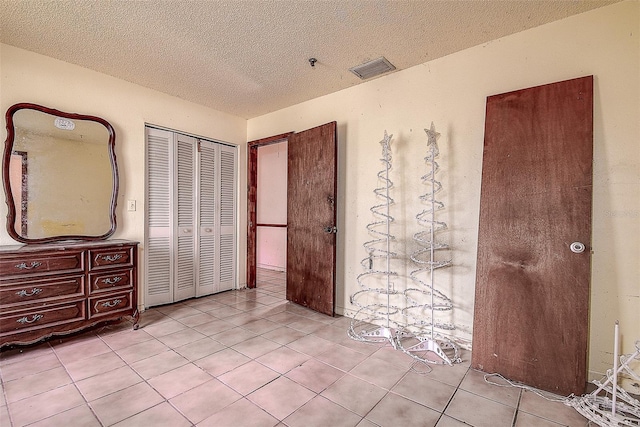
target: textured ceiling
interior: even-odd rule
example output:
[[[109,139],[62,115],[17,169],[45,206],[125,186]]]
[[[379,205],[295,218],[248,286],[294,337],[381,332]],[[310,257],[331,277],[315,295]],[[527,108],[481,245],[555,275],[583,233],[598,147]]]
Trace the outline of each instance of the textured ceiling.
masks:
[[[139,1],[103,0],[90,1],[0,0],[0,42],[72,63],[247,119],[362,83],[348,68],[383,55],[400,70],[507,35],[615,2],[617,0],[510,0],[506,1],[416,0],[411,1],[361,0],[232,1],[156,0]],[[319,60],[313,69],[307,60],[313,56]]]

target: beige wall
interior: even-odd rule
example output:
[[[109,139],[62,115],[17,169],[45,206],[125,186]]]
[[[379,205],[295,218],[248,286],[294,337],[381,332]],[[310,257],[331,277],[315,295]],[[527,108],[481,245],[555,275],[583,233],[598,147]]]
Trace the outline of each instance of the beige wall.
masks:
[[[114,237],[144,242],[145,176],[145,158],[144,125],[148,123],[238,145],[239,164],[243,170],[238,172],[240,190],[246,188],[246,119],[217,111],[80,67],[0,43],[0,110],[4,112],[12,105],[19,102],[31,102],[64,111],[99,116],[110,122],[116,132],[116,152],[120,181],[116,215],[118,227]],[[239,193],[239,228],[241,236],[238,243],[239,266],[238,275],[240,286],[245,283],[246,223],[246,191]],[[0,228],[0,245],[16,244],[8,235],[4,223]],[[138,209],[134,212],[126,211],[127,200],[136,200]],[[7,211],[6,203],[0,203],[0,220],[4,221]],[[142,280],[144,264],[140,262],[140,287],[145,286]],[[6,130],[3,124],[1,136],[2,140],[6,140]],[[138,259],[143,260],[144,248],[142,243]],[[140,292],[141,306],[144,292]]]
[[[613,327],[615,319],[621,320],[622,352],[632,353],[634,340],[640,339],[640,162],[640,65],[639,24],[640,2],[628,1],[573,17],[488,43],[329,95],[266,115],[248,120],[248,138],[252,140],[293,130],[302,130],[334,120],[338,123],[339,155],[339,193],[337,301],[338,310],[347,314],[353,312],[348,297],[357,290],[356,275],[362,272],[359,261],[366,256],[362,243],[370,239],[364,226],[372,219],[368,209],[377,202],[372,192],[377,184],[375,173],[381,169],[379,143],[385,130],[392,134],[393,169],[391,175],[395,185],[392,195],[396,203],[391,212],[396,219],[391,232],[397,237],[399,253],[411,253],[416,247],[410,236],[419,229],[414,218],[420,208],[416,197],[426,191],[419,178],[425,171],[426,136],[423,130],[433,121],[441,135],[439,142],[441,171],[438,176],[445,188],[438,198],[447,205],[440,218],[448,223],[450,231],[442,236],[453,248],[454,267],[438,271],[440,283],[457,304],[455,322],[472,327],[485,104],[486,96],[586,75],[595,75],[594,132],[593,254],[589,366],[591,375],[596,377],[612,365]],[[396,271],[404,275],[413,266],[395,263]]]

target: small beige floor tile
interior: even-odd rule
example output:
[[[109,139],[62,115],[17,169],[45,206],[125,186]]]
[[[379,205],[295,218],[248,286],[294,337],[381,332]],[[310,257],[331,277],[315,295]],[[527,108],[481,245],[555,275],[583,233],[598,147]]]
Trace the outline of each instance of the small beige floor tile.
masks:
[[[359,415],[364,416],[387,394],[387,391],[379,387],[351,375],[346,375],[322,392],[321,395]]]
[[[77,387],[83,395],[85,399],[89,402],[129,387],[135,384],[142,382],[143,380],[135,371],[128,366],[124,366],[117,369],[108,371],[76,382]]]
[[[217,321],[218,319],[211,315],[207,313],[200,312],[200,313],[190,316],[179,319],[180,322],[189,327],[192,328],[199,325],[207,324],[211,322]]]
[[[251,361],[217,377],[222,382],[244,396],[262,387],[279,377],[279,373],[255,361]]]
[[[354,427],[360,423],[362,417],[340,406],[321,396],[316,396],[284,420],[285,424],[290,427]]]
[[[15,360],[15,362],[4,365],[0,368],[3,381],[10,381],[19,378],[35,374],[55,368],[58,368],[62,366],[55,353],[45,351],[34,357],[28,357],[21,360]]]
[[[317,337],[313,335],[307,335],[299,339],[289,343],[287,346],[299,352],[307,354],[311,356],[316,356],[322,353],[335,349],[337,346],[337,344],[327,340]]]
[[[442,415],[440,419],[436,425],[436,427],[468,427],[469,425],[450,417],[446,415]]]
[[[281,377],[268,384],[247,396],[248,399],[263,409],[278,420],[282,420],[288,416],[314,397],[316,394],[302,386],[285,377]]]
[[[377,425],[370,421],[365,418],[363,418],[357,425],[356,427],[381,427]]]
[[[236,326],[231,323],[218,319],[213,320],[213,321],[201,324],[193,327],[193,331],[194,330],[204,335],[211,337],[232,329]]]
[[[325,324],[321,322],[311,319],[305,318],[300,320],[289,323],[288,327],[307,333],[311,333],[325,326]]]
[[[151,386],[162,395],[165,399],[169,399],[211,380],[212,376],[196,365],[189,363],[160,375],[153,378],[148,381]]]
[[[373,358],[378,359],[385,361],[403,369],[407,370],[411,368],[417,361],[412,357],[402,351],[399,351],[390,346],[384,346],[370,356]]]
[[[136,362],[130,365],[140,375],[145,379],[149,379],[161,375],[166,372],[170,371],[188,363],[188,360],[173,351],[166,351]]]
[[[10,426],[11,424],[10,418],[7,406],[2,405],[1,407],[0,405],[0,425],[3,426]]]
[[[136,427],[159,426],[184,427],[190,427],[192,424],[174,408],[168,403],[164,402],[153,407],[141,412],[114,425],[114,427]]]
[[[66,370],[74,381],[78,381],[87,378],[125,366],[125,362],[113,352],[108,352],[73,362],[65,365]]]
[[[435,410],[441,412],[443,411],[456,391],[455,387],[433,380],[426,376],[410,371],[393,387],[392,392],[399,395]]]
[[[280,423],[278,420],[253,403],[243,398],[212,415],[203,421],[197,424],[197,427],[218,427],[229,426],[258,427],[273,427]]]
[[[101,424],[87,405],[82,405],[47,418],[30,425],[29,427],[59,427],[64,426],[101,427]]]
[[[57,345],[53,346],[54,351],[61,362],[66,365],[79,360],[111,352],[111,349],[103,340],[96,336],[92,337],[94,338],[78,342],[73,342],[63,345]]]
[[[184,345],[200,340],[206,337],[206,335],[192,329],[185,329],[187,330],[180,331],[167,335],[158,338],[158,340],[162,342],[166,345],[172,348],[178,347]]]
[[[343,341],[346,336],[347,338],[347,327],[339,327],[335,326],[335,322],[331,324],[325,325],[314,332],[315,336],[322,338],[335,343],[339,343]]]
[[[18,401],[72,383],[72,380],[63,367],[59,367],[23,377],[10,381],[8,381],[3,384],[5,392],[2,397],[3,400],[6,393],[6,398],[9,403]]]
[[[23,347],[18,347],[11,349],[7,349],[1,352],[0,353],[0,372],[2,371],[2,367],[17,362],[25,362],[28,360],[48,354],[53,354],[53,350],[48,342],[46,342],[25,348]]]
[[[148,325],[143,328],[139,329],[157,338],[177,332],[183,330],[187,329],[187,326],[174,319],[170,319],[161,323],[156,323]]]
[[[170,304],[172,305],[163,306],[159,311],[173,319],[179,319],[195,315],[202,313],[201,311],[183,304]]]
[[[120,391],[111,394],[91,402],[90,405],[96,415],[103,425],[109,426],[154,406],[160,403],[164,400],[161,395],[154,390],[147,383],[142,382]]]
[[[377,359],[370,357],[365,360],[350,371],[351,374],[371,383],[388,390],[392,388],[407,372],[407,369],[399,367],[383,360]]]
[[[150,309],[141,313],[139,320],[139,331],[140,329],[144,330],[148,326],[161,323],[172,319],[159,311],[155,309]]]
[[[426,376],[430,378],[447,384],[457,388],[465,377],[469,367],[462,364],[454,364],[453,366],[445,365],[424,365],[417,364],[412,368],[422,372],[426,372]]]
[[[469,369],[465,377],[460,385],[460,388],[467,391],[509,406],[516,407],[520,398],[521,388],[511,386],[505,380],[498,376],[492,376],[480,371]]]
[[[242,313],[242,311],[228,306],[224,305],[220,307],[214,307],[210,310],[206,310],[207,313],[219,319],[225,320],[232,316]]]
[[[273,330],[266,333],[261,334],[262,337],[271,340],[280,344],[284,345],[288,344],[307,335],[300,331],[286,327],[287,326],[282,326],[278,328]]]
[[[531,391],[523,391],[519,406],[519,410],[541,418],[572,427],[583,427],[588,425],[588,420],[578,413],[573,407],[567,406],[560,402],[553,401],[546,399]],[[549,396],[553,399],[562,399],[562,396]]]
[[[346,373],[315,359],[310,359],[301,365],[290,371],[286,375],[287,377],[313,391],[317,393],[320,393],[345,375]]]
[[[517,415],[516,421],[514,427],[558,427],[563,426],[563,424],[559,424],[552,421],[529,414],[525,412],[519,411]]]
[[[445,414],[475,427],[511,427],[514,418],[515,408],[493,401],[463,390],[458,389],[449,405],[445,411]]]
[[[278,348],[282,346],[277,343],[267,339],[257,336],[258,337],[251,338],[245,341],[239,343],[231,347],[232,348],[250,358],[257,358]]]
[[[240,394],[216,379],[214,379],[205,383],[171,399],[170,403],[189,419],[192,423],[196,424],[242,398]]]
[[[130,329],[125,330],[117,333],[102,336],[102,340],[113,350],[118,350],[154,339],[155,338],[143,329],[134,330]]]
[[[73,384],[69,384],[8,405],[13,422],[15,426],[24,426],[60,413],[85,403],[81,395]]]
[[[205,370],[213,376],[217,377],[238,367],[252,360],[251,359],[240,353],[230,348],[228,348],[198,360],[193,363]]]
[[[344,346],[361,353],[368,355],[375,353],[378,349],[382,347],[380,344],[375,344],[358,341],[353,339],[346,335],[342,340],[337,343]]]
[[[316,356],[317,359],[344,371],[349,371],[369,357],[366,355],[346,347],[340,345],[336,345],[331,349]]]
[[[168,401],[194,424],[196,424],[236,401],[242,399],[242,395],[232,389],[216,379],[213,379],[175,397]]]
[[[240,327],[233,327],[235,328],[228,329],[223,332],[218,333],[211,336],[215,340],[229,347],[237,344],[257,336],[256,334]]]
[[[279,323],[273,322],[263,318],[258,319],[243,325],[242,324],[242,328],[246,329],[256,334],[260,335],[262,334],[278,328],[281,326]]]
[[[284,325],[286,325],[292,322],[298,321],[304,318],[296,314],[286,311],[281,311],[281,312],[268,316],[267,319],[274,322]]]
[[[116,351],[116,352],[128,365],[133,363],[161,353],[170,350],[166,345],[154,338],[154,339],[126,347]]]
[[[310,356],[296,351],[287,347],[280,347],[272,351],[263,355],[255,360],[279,373],[283,374],[301,365],[305,362],[310,359]]]
[[[375,423],[381,426],[413,426],[418,425],[426,427],[434,427],[440,417],[440,413],[393,393],[389,393],[367,414],[366,418]]]
[[[217,341],[208,337],[176,348],[174,348],[175,352],[186,358],[187,360],[194,361],[210,355],[226,348],[224,345]]]

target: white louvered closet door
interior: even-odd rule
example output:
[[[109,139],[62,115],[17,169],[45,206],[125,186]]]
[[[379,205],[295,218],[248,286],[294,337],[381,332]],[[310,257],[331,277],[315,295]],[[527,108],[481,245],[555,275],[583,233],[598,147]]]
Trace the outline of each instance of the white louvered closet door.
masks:
[[[174,290],[174,302],[194,297],[196,287],[195,236],[196,232],[195,215],[195,200],[197,196],[195,183],[197,142],[195,138],[183,135],[178,133],[176,138],[177,160],[177,219],[175,233],[177,237],[177,259],[176,282]]]
[[[153,128],[146,128],[147,197],[146,206],[146,219],[145,270],[146,274],[145,287],[145,306],[152,306],[173,302],[173,284],[172,217],[172,207],[173,173],[171,163],[172,156],[171,151],[174,146],[174,133]]]
[[[200,141],[199,158],[199,203],[198,216],[199,222],[198,227],[200,231],[198,242],[198,276],[197,297],[211,294],[217,291],[216,268],[217,240],[217,221],[216,202],[218,193],[216,183],[218,171],[217,150],[218,145],[207,141]]]
[[[232,289],[236,280],[236,265],[235,261],[236,257],[236,186],[237,152],[236,148],[222,145],[220,145],[220,174],[217,183],[220,190],[219,215],[219,246],[217,262],[218,262],[218,287],[217,291],[220,291]]]
[[[234,288],[236,281],[236,186],[237,152],[236,148],[160,129],[147,128],[147,219],[145,301],[147,307],[174,302],[197,296],[202,296]]]

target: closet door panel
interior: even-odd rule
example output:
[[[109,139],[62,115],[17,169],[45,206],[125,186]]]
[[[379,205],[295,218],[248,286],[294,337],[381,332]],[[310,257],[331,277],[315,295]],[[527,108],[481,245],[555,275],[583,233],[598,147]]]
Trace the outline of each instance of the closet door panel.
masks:
[[[218,290],[220,291],[234,288],[236,273],[236,201],[236,149],[228,146],[220,146],[220,171],[219,184],[220,192],[219,235],[219,283]]]
[[[216,159],[217,151],[216,144],[206,141],[199,141],[199,170],[198,177],[199,181],[198,224],[199,233],[198,238],[198,276],[197,297],[214,293],[217,289],[215,269],[216,251],[216,200],[216,175],[218,171]]]
[[[195,256],[195,188],[196,138],[178,134],[177,139],[177,217],[177,266],[174,302],[196,296],[195,287],[196,269]]]
[[[147,151],[147,178],[146,222],[147,234],[145,255],[146,287],[145,304],[149,306],[169,303],[173,301],[173,289],[172,285],[173,265],[171,246],[172,242],[171,214],[172,175],[170,161],[173,144],[173,133],[158,129],[146,128]]]

